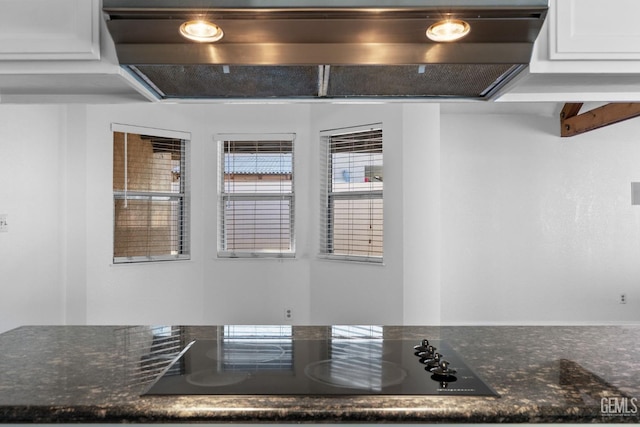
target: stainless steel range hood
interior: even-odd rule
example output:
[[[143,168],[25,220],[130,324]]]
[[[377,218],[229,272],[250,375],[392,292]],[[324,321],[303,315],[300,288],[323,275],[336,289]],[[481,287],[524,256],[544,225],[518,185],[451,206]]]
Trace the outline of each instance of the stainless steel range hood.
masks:
[[[348,98],[399,99],[418,98],[489,99],[524,69],[530,60],[533,45],[547,13],[547,0],[296,0],[103,0],[103,9],[109,30],[115,43],[120,64],[160,99],[341,99]],[[224,32],[224,37],[216,43],[201,43],[190,41],[179,34],[179,28],[186,20],[205,19],[215,22]],[[471,32],[459,42],[431,42],[425,35],[427,27],[444,19],[462,19],[470,25]]]

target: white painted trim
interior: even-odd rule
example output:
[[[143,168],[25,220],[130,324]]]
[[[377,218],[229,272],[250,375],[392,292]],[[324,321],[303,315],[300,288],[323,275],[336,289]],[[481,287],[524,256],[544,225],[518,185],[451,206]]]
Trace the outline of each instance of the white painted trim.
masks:
[[[214,135],[214,140],[218,142],[223,141],[255,141],[257,138],[261,141],[295,141],[296,137],[296,133],[219,133]]]
[[[494,102],[558,102],[563,103],[569,100],[572,102],[640,102],[640,92],[556,92],[550,89],[549,91],[527,92],[522,92],[508,93],[503,95]]]
[[[112,123],[111,128],[112,132],[118,132],[138,134],[170,138],[189,140],[191,139],[191,133],[189,132],[178,131],[139,126],[122,124],[116,123]]]

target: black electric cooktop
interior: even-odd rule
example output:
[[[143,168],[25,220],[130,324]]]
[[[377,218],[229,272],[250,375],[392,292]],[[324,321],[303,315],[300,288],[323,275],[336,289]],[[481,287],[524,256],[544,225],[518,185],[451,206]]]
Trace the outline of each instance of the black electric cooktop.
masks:
[[[190,343],[149,388],[144,395],[375,395],[432,395],[499,396],[471,370],[454,350],[444,341],[421,341],[378,339],[350,339],[296,340],[273,342],[254,340],[198,340]]]

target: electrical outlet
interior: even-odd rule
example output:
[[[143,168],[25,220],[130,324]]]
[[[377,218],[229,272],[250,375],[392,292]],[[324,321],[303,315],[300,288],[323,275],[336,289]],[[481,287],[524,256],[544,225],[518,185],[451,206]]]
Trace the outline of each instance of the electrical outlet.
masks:
[[[0,232],[8,232],[8,229],[7,214],[0,214]]]
[[[287,321],[292,321],[293,319],[293,317],[292,310],[288,308],[287,307],[284,311],[284,319]]]
[[[627,302],[627,298],[626,294],[622,293],[624,294],[620,294],[619,303],[622,304],[626,304]]]

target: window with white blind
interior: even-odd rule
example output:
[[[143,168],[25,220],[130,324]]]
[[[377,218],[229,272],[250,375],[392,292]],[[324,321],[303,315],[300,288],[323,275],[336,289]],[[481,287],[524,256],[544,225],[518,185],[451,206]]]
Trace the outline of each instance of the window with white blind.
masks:
[[[188,143],[190,137],[188,133],[151,129],[115,124],[112,126],[113,136],[113,183],[114,217],[114,238],[113,261],[119,263],[190,259],[189,226]]]
[[[294,195],[294,134],[260,135],[219,135],[219,211],[218,256],[223,257],[295,257],[294,227],[295,200]]]
[[[321,222],[320,255],[327,258],[381,263],[383,259],[383,135],[381,124],[321,132]]]

